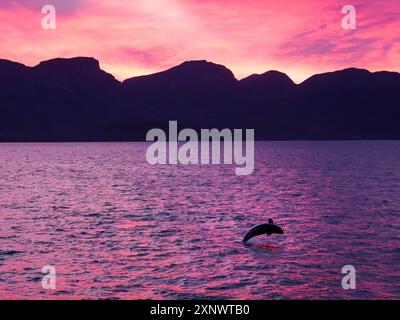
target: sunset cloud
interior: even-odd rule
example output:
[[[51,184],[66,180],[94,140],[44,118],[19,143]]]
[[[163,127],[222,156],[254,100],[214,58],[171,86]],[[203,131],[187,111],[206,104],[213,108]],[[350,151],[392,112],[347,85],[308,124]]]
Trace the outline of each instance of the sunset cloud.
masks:
[[[68,1],[54,0],[50,1],[30,0],[3,0],[0,4],[0,58],[9,59],[33,66],[42,60],[58,57],[93,56],[100,61],[103,69],[112,73],[121,80],[132,76],[159,71],[173,66],[186,60],[203,59],[227,65],[239,79],[253,73],[262,73],[273,68],[285,72],[298,82],[313,74],[352,66],[378,70],[389,70],[398,71],[398,63],[400,56],[400,18],[400,5],[397,0],[379,2],[366,0],[353,2],[357,12],[357,30],[343,30],[341,25],[343,1],[334,0],[321,1],[295,0],[268,1],[264,0],[202,0],[137,0],[133,1],[111,0],[72,0]],[[51,3],[57,8],[57,30],[43,30],[40,25],[42,15],[40,11],[42,5]]]

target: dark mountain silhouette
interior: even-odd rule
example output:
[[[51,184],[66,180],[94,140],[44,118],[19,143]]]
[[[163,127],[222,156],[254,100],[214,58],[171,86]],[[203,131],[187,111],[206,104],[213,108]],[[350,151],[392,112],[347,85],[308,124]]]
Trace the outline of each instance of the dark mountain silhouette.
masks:
[[[262,96],[271,96],[282,91],[289,90],[293,89],[296,85],[287,75],[278,71],[269,71],[261,75],[255,74],[241,80],[240,85],[245,89],[251,92],[252,94]],[[268,88],[268,90],[265,89]]]
[[[197,128],[230,124],[223,119],[231,117],[228,111],[236,111],[235,97],[237,82],[232,72],[223,66],[203,61],[193,61],[184,63],[166,71],[147,76],[136,77],[126,80],[122,83],[122,101],[121,105],[125,106],[125,110],[130,113],[132,117],[141,114],[145,122],[151,127],[160,126],[164,127],[168,125],[168,121],[176,119],[187,126]]]
[[[155,127],[167,129],[169,120],[178,120],[179,127],[202,128],[256,128],[256,139],[400,139],[400,127],[397,122],[400,115],[400,74],[393,72],[371,72],[355,68],[315,75],[297,86],[286,74],[276,71],[270,71],[260,75],[252,75],[238,82],[230,70],[223,66],[205,61],[190,61],[160,73],[128,79],[121,83],[112,76],[100,69],[99,62],[92,58],[79,57],[70,59],[55,59],[43,62],[33,68],[7,60],[0,60],[0,141],[85,141],[144,140],[147,130]]]

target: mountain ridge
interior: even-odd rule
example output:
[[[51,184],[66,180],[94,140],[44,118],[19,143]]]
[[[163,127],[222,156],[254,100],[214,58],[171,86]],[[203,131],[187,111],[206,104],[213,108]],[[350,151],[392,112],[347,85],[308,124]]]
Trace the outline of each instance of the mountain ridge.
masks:
[[[169,120],[178,120],[179,125],[196,129],[218,127],[255,128],[257,140],[268,139],[346,139],[361,138],[400,139],[400,129],[396,122],[400,115],[400,73],[391,71],[371,72],[365,69],[351,68],[313,75],[297,85],[287,74],[274,70],[252,75],[240,80],[236,79],[232,71],[222,65],[202,60],[186,61],[179,65],[157,73],[129,78],[121,82],[112,75],[101,69],[99,61],[90,57],[49,59],[31,67],[10,60],[0,59],[0,141],[87,141],[144,140],[147,130],[155,127],[166,128]]]

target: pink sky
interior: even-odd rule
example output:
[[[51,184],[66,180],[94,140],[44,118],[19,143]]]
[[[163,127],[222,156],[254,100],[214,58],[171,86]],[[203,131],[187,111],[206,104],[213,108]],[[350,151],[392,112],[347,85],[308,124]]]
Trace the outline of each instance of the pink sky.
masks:
[[[299,82],[313,74],[351,67],[367,68],[372,71],[377,70],[400,71],[400,0],[375,1],[365,0],[350,1],[326,0],[322,1],[298,0],[94,0],[0,0],[0,58],[17,61],[32,66],[43,60],[59,57],[92,56],[99,60],[103,69],[113,74],[120,80],[139,75],[161,71],[187,60],[204,59],[227,66],[239,78],[273,69],[287,73],[294,81]],[[41,25],[41,7],[46,4],[54,4],[57,11],[57,30],[42,30]],[[357,9],[357,30],[341,29],[342,5],[351,4]]]

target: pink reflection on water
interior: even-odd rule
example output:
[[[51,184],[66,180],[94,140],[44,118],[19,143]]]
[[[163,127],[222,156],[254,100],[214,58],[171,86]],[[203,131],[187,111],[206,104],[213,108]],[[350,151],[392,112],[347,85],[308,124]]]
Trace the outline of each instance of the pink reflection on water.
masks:
[[[399,166],[400,146],[398,142],[277,142],[256,144],[256,173],[247,177],[236,177],[229,166],[149,166],[143,157],[146,145],[141,143],[53,144],[0,144],[0,295],[6,299],[96,299],[103,298],[126,299],[192,299],[196,298],[267,299],[291,299],[398,298],[399,288],[399,203],[400,170]],[[257,224],[266,222],[271,216],[285,231],[285,235],[261,236],[244,245],[241,240],[248,229]],[[354,264],[357,270],[357,291],[344,291],[341,287],[341,268],[346,264]],[[57,272],[57,290],[47,291],[41,288],[42,268],[46,264],[55,265]]]

